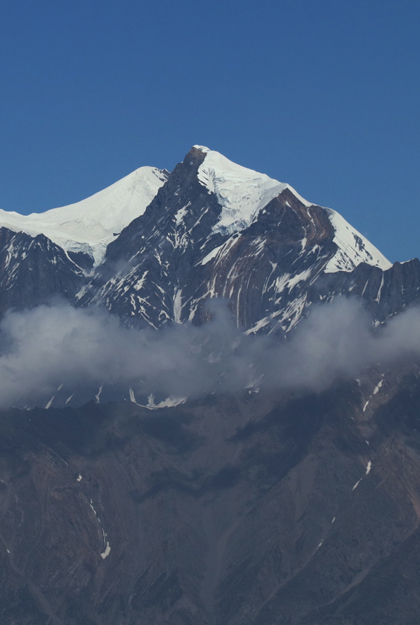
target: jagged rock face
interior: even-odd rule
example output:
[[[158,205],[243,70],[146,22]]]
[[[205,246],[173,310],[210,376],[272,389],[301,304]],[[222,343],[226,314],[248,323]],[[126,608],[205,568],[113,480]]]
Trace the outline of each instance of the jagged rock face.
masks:
[[[230,301],[238,326],[251,332],[276,330],[287,331],[297,323],[311,304],[325,299],[330,300],[338,293],[349,293],[356,288],[357,279],[349,269],[355,267],[355,263],[337,243],[337,231],[330,217],[331,211],[307,203],[287,185],[281,185],[279,194],[257,210],[251,220],[241,222],[236,228],[219,226],[223,212],[222,202],[214,191],[204,185],[200,169],[206,162],[206,153],[194,147],[176,168],[143,215],[132,222],[108,248],[105,261],[89,284],[80,293],[79,305],[99,304],[135,323],[146,323],[156,328],[169,321],[203,321],[203,304],[210,298],[224,297]],[[352,230],[353,244],[365,260],[374,260],[360,237]],[[336,267],[343,267],[347,271],[338,271]],[[373,265],[382,276],[384,272]],[[342,289],[334,288],[338,282]]]
[[[326,274],[319,279],[314,288],[310,285],[308,296],[312,301],[330,301],[337,294],[343,294],[356,297],[361,299],[374,318],[381,322],[385,321],[390,317],[400,312],[410,305],[418,305],[420,290],[420,263],[417,258],[404,263],[395,262],[390,269],[383,271],[377,267],[362,263],[351,272],[339,272],[332,274]]]
[[[84,283],[85,277],[82,267],[88,263],[90,259],[81,255],[73,259],[60,247],[56,245],[43,235],[33,237],[22,232],[15,233],[5,228],[0,228],[0,266],[1,270],[0,287],[0,317],[9,309],[17,309],[30,308],[44,302],[54,296],[60,296],[73,303],[75,295]]]
[[[250,332],[287,332],[297,324],[313,303],[331,300],[338,295],[350,294],[363,298],[380,322],[417,300],[419,286],[418,261],[391,266],[369,243],[333,211],[306,202],[289,186],[233,164],[222,156],[201,147],[194,147],[170,175],[146,167],[75,207],[78,216],[85,205],[94,209],[92,218],[80,216],[71,224],[72,232],[60,234],[59,226],[70,211],[66,208],[50,211],[47,229],[54,227],[54,235],[59,242],[67,236],[75,237],[84,222],[94,224],[96,239],[101,232],[100,202],[104,201],[104,233],[112,232],[109,211],[119,198],[130,203],[130,214],[135,214],[132,197],[139,197],[138,216],[108,245],[104,262],[98,267],[92,265],[101,254],[101,240],[93,257],[89,256],[89,245],[71,240],[64,249],[41,234],[36,237],[2,228],[3,279],[1,315],[9,308],[19,309],[46,301],[54,295],[59,295],[81,306],[101,305],[133,325],[145,325],[157,328],[171,321],[200,323],[206,318],[205,303],[210,298],[227,297],[239,327]],[[120,207],[115,228],[125,222]],[[155,194],[146,211],[143,205]]]
[[[2,577],[0,615],[5,624],[132,625],[142,622],[155,624],[256,625],[376,625],[380,623],[412,625],[416,620],[420,603],[418,586],[420,455],[417,408],[420,395],[417,370],[412,373],[388,371],[385,378],[373,370],[361,380],[315,396],[245,394],[234,397],[212,397],[154,414],[133,404],[86,405],[83,409],[14,411],[2,415],[0,445],[0,569]]]
[[[133,221],[108,248],[105,262],[92,281],[86,288],[80,300],[80,305],[99,304],[124,317],[133,317],[135,321],[142,320],[155,327],[169,320],[181,321],[180,277],[186,274],[190,276],[202,253],[197,247],[203,243],[203,232],[208,232],[215,223],[221,211],[221,207],[214,196],[210,195],[197,179],[197,170],[205,155],[197,150],[193,150],[185,159],[183,163],[177,166],[166,184],[161,188],[143,216]]]

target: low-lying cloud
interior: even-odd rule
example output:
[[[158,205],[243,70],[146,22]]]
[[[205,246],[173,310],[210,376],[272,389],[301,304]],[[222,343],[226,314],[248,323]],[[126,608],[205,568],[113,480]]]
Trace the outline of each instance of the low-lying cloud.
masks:
[[[373,329],[371,319],[358,301],[342,297],[327,305],[316,306],[289,339],[278,340],[273,336],[246,336],[237,329],[224,302],[209,303],[213,313],[212,321],[199,327],[188,324],[171,326],[159,331],[131,329],[103,310],[79,309],[61,303],[7,314],[0,326],[0,407],[45,401],[63,385],[69,390],[98,388],[104,384],[123,389],[132,388],[136,396],[159,392],[164,396],[188,397],[216,391],[237,391],[257,383],[266,388],[324,390],[336,380],[355,377],[370,365],[380,363],[385,366],[401,360],[420,357],[420,309],[413,308],[389,320],[385,327]]]

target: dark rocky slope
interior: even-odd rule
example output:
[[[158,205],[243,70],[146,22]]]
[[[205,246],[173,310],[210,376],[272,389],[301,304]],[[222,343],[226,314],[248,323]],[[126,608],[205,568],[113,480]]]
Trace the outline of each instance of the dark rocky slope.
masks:
[[[158,624],[249,625],[340,625],[415,624],[418,612],[420,592],[418,572],[420,500],[420,442],[418,409],[420,394],[417,371],[386,372],[380,393],[372,393],[380,374],[373,370],[359,383],[340,385],[320,395],[271,395],[213,396],[176,408],[150,411],[131,404],[87,405],[83,409],[12,411],[1,415],[0,528],[1,622],[7,624],[113,625]]]
[[[18,310],[30,308],[48,301],[57,296],[75,304],[75,296],[86,280],[84,271],[89,263],[89,258],[81,254],[68,254],[60,247],[43,235],[33,237],[23,232],[13,232],[6,228],[0,227],[0,319],[9,309]]]

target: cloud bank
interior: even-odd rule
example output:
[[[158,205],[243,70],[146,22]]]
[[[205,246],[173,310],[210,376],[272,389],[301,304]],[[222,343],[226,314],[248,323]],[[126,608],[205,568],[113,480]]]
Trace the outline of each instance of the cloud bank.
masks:
[[[115,389],[132,389],[136,397],[158,392],[163,396],[188,397],[216,391],[238,391],[257,383],[264,388],[324,390],[336,380],[355,377],[370,365],[380,363],[385,366],[404,360],[420,357],[420,309],[413,308],[389,320],[386,326],[373,331],[371,319],[358,301],[342,297],[327,305],[315,306],[290,339],[279,341],[272,336],[246,336],[237,329],[224,302],[211,302],[212,320],[203,326],[175,325],[159,331],[131,329],[103,310],[77,309],[61,303],[8,314],[0,324],[0,407],[38,403],[42,405],[64,385],[67,390],[84,390],[91,393],[105,383]]]

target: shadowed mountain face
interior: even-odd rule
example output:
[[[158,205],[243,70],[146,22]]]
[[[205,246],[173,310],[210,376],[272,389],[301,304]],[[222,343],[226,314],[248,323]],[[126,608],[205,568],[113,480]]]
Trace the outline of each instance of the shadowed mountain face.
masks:
[[[86,405],[83,409],[9,411],[1,417],[0,523],[2,594],[0,609],[2,623],[50,623],[98,625],[152,623],[228,625],[245,624],[341,625],[414,624],[419,607],[418,564],[420,545],[420,438],[417,429],[420,388],[415,374],[388,371],[381,393],[374,393],[379,374],[372,370],[363,380],[314,396],[244,394],[237,396],[210,397],[181,407],[152,412],[131,404]]]
[[[63,381],[45,409],[4,410],[0,416],[0,622],[6,625],[397,625],[415,625],[420,607],[420,391],[418,362],[411,360],[370,366],[359,378],[336,382],[319,394],[252,385],[237,392],[211,392],[194,399],[149,398],[148,407],[138,406],[131,386],[125,402],[101,403],[112,396],[113,382],[84,391],[85,406],[72,406],[73,390]],[[105,222],[100,197],[107,198],[106,239],[66,239],[83,231],[83,220],[61,232],[50,213],[48,227],[57,242],[33,230],[40,220],[21,228],[16,215],[10,223],[2,213],[0,232],[0,314],[32,308],[57,296],[78,308],[104,307],[122,320],[126,327],[157,329],[189,321],[196,327],[208,321],[207,299],[226,297],[237,328],[250,334],[274,334],[279,343],[305,317],[314,303],[329,302],[345,294],[363,301],[377,327],[419,300],[420,266],[418,259],[393,265],[335,212],[309,203],[287,185],[238,166],[214,152],[196,145],[171,174],[148,168],[88,200],[95,213],[85,223]],[[130,225],[119,216],[114,227],[108,208],[120,198],[138,198],[138,210],[130,199]],[[77,332],[61,356],[65,366]],[[60,392],[67,403],[67,408],[56,408]],[[122,367],[115,341],[115,368]]]
[[[30,308],[47,301],[52,297],[59,296],[73,303],[75,294],[81,287],[85,281],[84,268],[91,263],[88,257],[67,254],[64,250],[42,234],[33,237],[23,232],[13,232],[3,227],[0,231],[0,265],[1,269],[0,286],[0,309],[2,317],[9,309],[16,310]]]

